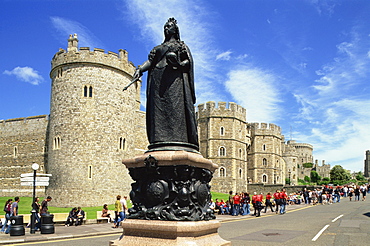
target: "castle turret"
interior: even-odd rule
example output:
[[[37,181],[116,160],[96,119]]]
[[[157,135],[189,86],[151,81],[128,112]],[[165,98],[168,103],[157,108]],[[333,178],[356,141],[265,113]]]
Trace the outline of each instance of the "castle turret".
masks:
[[[147,145],[145,141],[140,147],[135,139],[140,139],[141,134],[145,136],[145,128],[142,124],[144,115],[140,110],[140,82],[138,82],[125,91],[121,89],[131,81],[135,68],[127,59],[127,52],[121,50],[119,54],[112,52],[105,53],[102,49],[91,50],[85,47],[78,49],[78,41],[76,33],[68,39],[68,47],[67,52],[62,49],[53,57],[50,75],[52,80],[50,117],[49,126],[49,147],[47,171],[53,175],[46,193],[51,196],[58,206],[86,206],[101,205],[103,201],[107,203],[114,201],[117,194],[129,194],[131,180],[121,160],[138,153],[137,149],[142,149]]]
[[[215,172],[211,183],[213,192],[214,191],[227,193],[230,189],[236,191],[242,191],[246,190],[247,180],[247,148],[250,144],[249,134],[246,127],[246,111],[243,107],[232,102],[218,102],[218,105],[214,102],[208,102],[205,104],[199,104],[197,113],[200,151],[204,157],[219,165],[219,168]]]

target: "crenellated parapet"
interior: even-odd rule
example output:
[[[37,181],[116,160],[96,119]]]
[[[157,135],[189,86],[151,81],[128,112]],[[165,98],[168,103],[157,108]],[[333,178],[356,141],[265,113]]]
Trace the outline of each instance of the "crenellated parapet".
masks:
[[[233,102],[225,103],[227,102],[218,102],[216,105],[216,102],[211,101],[204,104],[204,103],[198,105],[197,115],[200,120],[200,118],[217,117],[226,117],[235,118],[239,119],[243,121],[246,121],[246,109],[239,105]]]
[[[49,117],[48,115],[37,115],[39,116],[35,116],[16,118],[8,119],[4,120],[0,120],[0,127],[4,127],[3,130],[6,127],[10,127],[14,125],[20,125],[33,124],[42,121],[48,121]]]
[[[74,64],[75,63],[82,64],[86,63],[99,65],[106,66],[119,70],[131,75],[135,72],[135,67],[132,62],[128,61],[128,53],[126,50],[120,49],[118,53],[113,52],[109,51],[107,52],[103,49],[95,48],[91,51],[89,47],[82,47],[78,48],[78,41],[76,33],[74,37],[70,36],[68,40],[68,47],[67,51],[61,48],[54,56],[51,62],[52,67],[50,75],[51,78],[57,76],[56,69],[62,65]]]
[[[302,148],[308,148],[312,150],[313,150],[313,146],[311,144],[305,143],[298,143],[294,140],[290,140],[286,143],[289,145],[293,146],[297,149]]]
[[[250,128],[252,134],[255,135],[271,135],[275,136],[282,137],[281,131],[281,127],[271,123],[248,123],[248,127]]]

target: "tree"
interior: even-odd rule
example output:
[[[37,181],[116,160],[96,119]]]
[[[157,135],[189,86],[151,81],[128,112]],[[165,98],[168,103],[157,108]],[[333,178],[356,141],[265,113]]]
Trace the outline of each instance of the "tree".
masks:
[[[361,181],[365,181],[366,179],[362,173],[361,171],[359,172],[358,172],[356,176],[355,175],[356,180]]]
[[[304,177],[304,181],[309,182],[310,182],[310,177],[306,176]]]
[[[321,176],[319,176],[319,175],[316,171],[312,170],[310,174],[311,182],[318,183],[320,180],[321,182]]]
[[[308,168],[312,168],[314,164],[312,163],[303,163],[303,167]]]
[[[331,169],[330,174],[330,178],[333,182],[333,180],[344,181],[349,181],[351,179],[351,175],[349,171],[345,170],[342,166],[338,165],[336,165]]]

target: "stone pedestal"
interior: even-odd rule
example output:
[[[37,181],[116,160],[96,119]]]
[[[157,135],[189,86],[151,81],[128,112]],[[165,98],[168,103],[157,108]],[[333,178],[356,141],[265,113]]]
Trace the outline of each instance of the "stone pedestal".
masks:
[[[129,169],[130,175],[134,181],[130,195],[133,205],[126,220],[122,224],[124,231],[122,240],[111,241],[111,245],[230,245],[230,242],[224,240],[217,234],[221,223],[216,221],[213,212],[208,205],[211,197],[209,183],[215,170],[219,167],[198,153],[179,150],[168,150],[164,151],[150,151],[134,158],[123,160],[123,164]]]
[[[182,245],[203,246],[231,245],[230,242],[223,239],[219,236],[217,231],[220,226],[220,222],[215,220],[211,221],[187,221],[185,222],[171,221],[139,220],[127,220],[123,222],[124,236],[120,239],[110,242],[110,246],[127,245],[142,245],[155,246],[162,245],[160,246],[174,245],[178,246]]]

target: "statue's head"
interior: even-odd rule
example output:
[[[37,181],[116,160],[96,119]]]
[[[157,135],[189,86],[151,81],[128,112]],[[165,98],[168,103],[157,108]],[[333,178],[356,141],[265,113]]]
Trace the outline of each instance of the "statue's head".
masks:
[[[180,36],[179,29],[177,25],[177,22],[175,18],[171,17],[171,19],[170,17],[166,23],[165,23],[164,27],[165,41],[169,40],[173,35],[175,35],[174,36],[176,40],[180,40]]]

